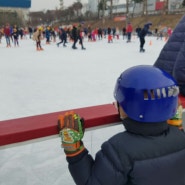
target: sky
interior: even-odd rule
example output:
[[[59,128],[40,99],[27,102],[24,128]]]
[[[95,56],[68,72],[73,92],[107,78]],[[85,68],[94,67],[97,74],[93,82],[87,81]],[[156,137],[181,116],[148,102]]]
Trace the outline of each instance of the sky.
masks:
[[[30,0],[32,1],[31,4],[32,4],[31,7],[30,11],[36,11],[49,10],[47,9],[53,10],[51,9],[56,9],[57,6],[59,8],[60,3],[59,0]],[[71,5],[75,2],[77,1],[75,0],[64,0],[63,3],[64,1],[64,6],[67,7]],[[81,3],[86,3],[89,1],[87,0],[81,0]]]
[[[37,51],[33,40],[26,38],[20,41],[20,47],[16,47],[6,48],[6,44],[4,36],[0,45],[1,56],[0,65],[0,82],[1,86],[0,95],[0,100],[1,104],[0,109],[0,120],[6,120],[55,112],[111,103],[115,101],[113,97],[113,90],[117,79],[123,70],[135,65],[146,64],[153,65],[165,43],[165,40],[158,40],[154,37],[146,37],[145,53],[139,53],[139,39],[135,36],[132,37],[132,42],[128,43],[120,35],[120,39],[114,39],[112,43],[108,43],[106,38],[92,42],[88,42],[86,38],[83,43],[87,50],[81,50],[80,45],[77,44],[78,50],[71,49],[72,44],[69,40],[65,49],[61,44],[58,48],[54,42],[49,45],[45,45],[45,40],[41,40],[44,51]],[[60,139],[57,135],[49,137],[10,146],[0,147],[0,185],[75,185],[69,173],[65,156],[63,151],[60,146]],[[99,150],[102,143],[116,133],[124,130],[122,124],[94,130],[86,130],[83,140],[85,145],[94,158],[96,152]]]

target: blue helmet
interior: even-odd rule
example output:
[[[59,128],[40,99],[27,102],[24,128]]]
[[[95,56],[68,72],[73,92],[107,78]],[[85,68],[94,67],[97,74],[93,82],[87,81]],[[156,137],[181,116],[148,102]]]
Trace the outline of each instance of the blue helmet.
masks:
[[[178,98],[179,90],[176,82],[174,78],[167,73],[153,66],[147,65],[138,65],[140,66],[135,66],[128,69],[123,72],[117,80],[114,92],[114,96],[116,100],[123,109],[128,116],[132,119],[141,122],[159,122],[164,121],[171,118],[176,112],[177,107],[178,103]]]

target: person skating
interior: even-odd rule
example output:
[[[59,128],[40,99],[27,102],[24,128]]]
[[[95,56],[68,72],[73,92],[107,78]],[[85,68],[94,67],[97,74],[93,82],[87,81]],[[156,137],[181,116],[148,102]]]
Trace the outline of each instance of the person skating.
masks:
[[[43,49],[41,45],[42,30],[42,29],[40,26],[38,29],[37,27],[37,29],[33,34],[33,40],[36,41],[36,50],[38,51],[42,51]]]
[[[81,25],[79,25],[77,31],[77,35],[79,42],[80,46],[81,44],[81,49],[84,50],[86,49],[83,44],[83,30]]]
[[[45,31],[46,43],[46,44],[50,44],[51,31],[51,27],[49,26],[48,25]]]
[[[63,43],[63,47],[64,47],[68,46],[66,45],[67,41],[67,34],[65,29],[61,28],[60,27],[59,33],[59,37],[61,41],[57,43],[58,48],[59,46],[59,45]]]
[[[72,29],[71,32],[71,38],[73,41],[72,49],[77,49],[76,44],[78,40],[78,33],[76,25],[74,24]]]
[[[19,36],[19,34],[17,29],[15,28],[14,27],[13,32],[11,35],[13,37],[14,47],[19,46],[19,40],[18,42]]]
[[[145,36],[148,34],[152,34],[152,32],[148,30],[151,28],[149,27],[153,24],[149,22],[150,23],[145,24],[143,28],[141,30],[139,34],[140,44],[140,52],[145,52],[144,46],[145,44]]]
[[[156,67],[147,65],[140,65],[131,67],[124,71],[118,78],[114,90],[115,104],[124,127],[120,132],[103,143],[100,150],[96,154],[95,159],[90,155],[82,140],[85,128],[85,121],[76,112],[69,112],[59,116],[58,123],[62,144],[68,165],[69,170],[74,180],[75,184],[80,185],[168,185],[185,185],[185,133],[178,128],[167,123],[167,120],[173,117],[176,111],[178,104],[178,95],[179,91],[175,80],[172,76]]]
[[[130,22],[127,24],[126,30],[127,38],[127,43],[131,42],[131,39],[133,28]]]
[[[11,47],[10,39],[11,37],[11,28],[9,24],[10,23],[7,23],[4,29],[4,35],[6,40],[7,46],[6,45],[7,48]]]

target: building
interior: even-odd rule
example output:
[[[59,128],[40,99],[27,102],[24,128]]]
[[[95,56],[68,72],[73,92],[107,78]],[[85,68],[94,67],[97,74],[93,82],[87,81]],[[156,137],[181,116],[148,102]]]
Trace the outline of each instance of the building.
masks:
[[[2,23],[5,22],[6,22],[11,19],[12,20],[17,18],[18,17],[24,21],[29,19],[28,16],[29,9],[31,6],[31,0],[12,0],[10,1],[0,0],[0,18]]]
[[[164,6],[165,0],[148,0],[147,3],[147,12],[153,12],[157,11],[165,9],[164,8]],[[112,13],[115,14],[126,13],[127,8],[126,5],[126,0],[113,0],[113,2]],[[134,14],[142,13],[143,11],[143,3],[134,3],[133,1],[129,4],[129,8],[128,8],[130,13],[136,13]],[[170,12],[175,11],[176,11],[180,8],[183,1],[184,0],[169,0],[168,9]],[[88,9],[93,13],[97,13],[98,11],[98,5],[100,1],[101,0],[88,0]],[[108,15],[110,12],[110,10],[106,10],[105,13],[105,15]],[[110,3],[108,1],[107,6],[111,7],[110,6]]]

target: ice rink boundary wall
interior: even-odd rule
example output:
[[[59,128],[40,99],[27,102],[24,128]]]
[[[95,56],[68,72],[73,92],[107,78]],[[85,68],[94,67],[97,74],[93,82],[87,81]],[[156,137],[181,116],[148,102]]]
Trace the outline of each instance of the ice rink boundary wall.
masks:
[[[58,134],[57,123],[57,122],[59,115],[71,110],[65,110],[67,111],[63,111],[45,114],[27,117],[8,120],[2,121],[0,121],[0,146],[26,141],[39,138]],[[76,109],[73,109],[73,111],[77,113],[82,117],[84,118],[85,122],[85,127],[88,128],[105,125],[117,122],[121,121],[120,120],[117,111],[113,104],[106,104],[102,105],[94,106]]]
[[[65,112],[70,111],[72,110],[67,110],[63,111],[45,114],[33,116],[14,119],[2,121],[0,121],[0,146],[17,143],[39,138],[58,134],[57,125],[58,116],[65,113]],[[88,128],[110,124],[115,123],[120,121],[117,111],[113,104],[103,104],[105,105],[101,105],[81,108],[77,109],[73,109],[73,111],[77,113],[82,117],[85,119],[85,127]],[[185,109],[185,97],[179,96],[182,104]]]

